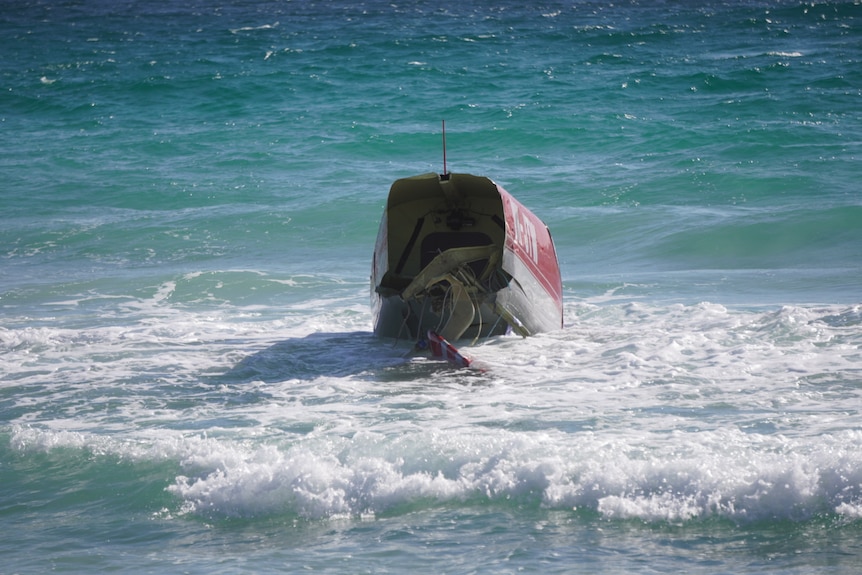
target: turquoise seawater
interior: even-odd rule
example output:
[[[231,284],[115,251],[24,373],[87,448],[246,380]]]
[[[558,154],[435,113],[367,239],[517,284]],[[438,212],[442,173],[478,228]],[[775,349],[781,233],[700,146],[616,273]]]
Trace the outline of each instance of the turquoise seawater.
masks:
[[[284,573],[858,573],[862,552],[862,6],[857,2],[720,1],[312,1],[0,0],[0,514],[2,573]],[[468,349],[483,371],[463,371],[410,353],[407,343],[377,340],[371,333],[368,277],[379,218],[393,179],[443,169],[441,121],[446,120],[448,170],[490,176],[548,223],[557,244],[565,291],[565,329],[526,339],[503,336]]]

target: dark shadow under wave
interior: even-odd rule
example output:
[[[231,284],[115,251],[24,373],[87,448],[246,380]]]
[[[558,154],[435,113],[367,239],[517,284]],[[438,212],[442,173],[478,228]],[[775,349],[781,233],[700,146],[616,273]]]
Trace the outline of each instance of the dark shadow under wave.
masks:
[[[269,383],[298,379],[305,380],[321,377],[341,377],[379,370],[405,363],[403,346],[394,346],[392,341],[381,340],[371,332],[353,332],[318,332],[302,337],[281,341],[248,356],[227,372],[214,378],[213,383],[233,384],[254,381]]]

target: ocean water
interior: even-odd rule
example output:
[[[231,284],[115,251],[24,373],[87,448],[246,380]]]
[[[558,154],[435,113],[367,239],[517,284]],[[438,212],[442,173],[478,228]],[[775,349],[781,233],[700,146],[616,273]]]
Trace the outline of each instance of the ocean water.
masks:
[[[0,19],[0,573],[539,573],[852,574],[862,567],[862,7],[858,1],[479,1],[1,0]],[[397,178],[442,169],[441,123],[446,120],[448,169],[492,177],[548,223],[557,244],[565,291],[565,329],[529,338],[501,337],[465,349],[482,369],[462,370],[410,353],[409,345],[372,336],[368,278],[377,226],[390,183]]]

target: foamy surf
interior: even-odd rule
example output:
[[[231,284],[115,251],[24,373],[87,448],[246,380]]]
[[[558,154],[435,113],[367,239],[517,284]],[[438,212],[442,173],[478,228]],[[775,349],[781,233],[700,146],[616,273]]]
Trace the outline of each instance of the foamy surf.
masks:
[[[651,523],[674,523],[721,519],[743,524],[768,520],[799,522],[831,515],[855,521],[862,501],[862,453],[857,432],[845,431],[810,439],[767,436],[738,429],[641,433],[528,431],[406,428],[392,434],[354,429],[349,435],[319,430],[291,441],[270,437],[265,441],[231,439],[224,431],[214,433],[221,436],[163,434],[159,437],[116,439],[70,431],[49,431],[17,426],[12,436],[13,447],[24,452],[77,449],[82,457],[141,463],[170,462],[183,471],[164,487],[175,499],[174,514],[188,513],[208,518],[292,516],[315,520],[337,517],[370,517],[395,513],[400,509],[431,509],[452,504],[518,506],[594,513],[607,519],[636,519]]]
[[[742,523],[770,520],[805,521],[825,514],[856,520],[862,499],[862,444],[854,425],[860,321],[857,307],[786,307],[772,311],[735,310],[712,304],[660,307],[637,303],[596,304],[568,303],[566,330],[530,338],[500,337],[468,349],[487,369],[479,374],[403,354],[403,348],[361,332],[339,331],[357,320],[348,312],[308,316],[301,330],[269,317],[208,319],[184,310],[128,328],[115,326],[85,331],[29,328],[2,332],[5,368],[22,385],[42,377],[27,368],[33,354],[56,365],[55,383],[31,398],[12,430],[12,446],[21,452],[67,450],[124,461],[170,463],[182,471],[163,487],[175,498],[175,512],[218,518],[286,515],[315,520],[341,516],[366,517],[458,503],[512,505],[593,513],[605,518],[675,523],[717,518]],[[48,403],[92,402],[88,407],[55,410]],[[159,289],[153,299],[163,301],[166,290]],[[250,353],[241,350],[271,342]],[[86,362],[89,371],[71,369]]]

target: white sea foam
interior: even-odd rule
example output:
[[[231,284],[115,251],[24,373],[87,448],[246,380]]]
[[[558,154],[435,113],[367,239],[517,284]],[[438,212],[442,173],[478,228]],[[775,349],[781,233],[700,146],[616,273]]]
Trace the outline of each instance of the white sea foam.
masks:
[[[558,509],[592,510],[608,518],[675,522],[714,517],[743,522],[771,519],[804,520],[827,512],[857,518],[862,501],[862,453],[858,431],[820,437],[816,442],[766,438],[733,431],[615,440],[593,432],[576,437],[545,432],[515,432],[415,431],[396,437],[360,432],[350,438],[323,434],[288,445],[199,437],[164,437],[146,442],[109,439],[104,436],[17,428],[12,443],[19,449],[50,449],[68,447],[134,460],[174,460],[187,470],[166,488],[178,498],[178,510],[209,516],[249,517],[288,513],[308,518],[378,514],[405,505],[431,506],[464,501],[505,504],[512,501]]]
[[[271,30],[276,28],[280,25],[277,21],[272,24],[266,24],[258,26],[248,26],[232,29],[229,31],[233,34],[237,34],[241,32],[250,32],[262,30]]]
[[[829,513],[856,519],[862,506],[862,421],[857,411],[861,330],[857,308],[785,307],[773,310],[735,310],[714,304],[657,306],[601,298],[600,304],[582,301],[567,304],[565,330],[529,338],[501,337],[468,350],[487,371],[459,371],[438,362],[401,357],[406,347],[376,340],[366,331],[368,312],[360,298],[307,300],[287,318],[257,306],[252,314],[240,307],[195,308],[174,302],[175,283],[165,282],[146,299],[101,299],[103,306],[121,306],[128,314],[122,321],[85,329],[34,327],[0,330],[0,360],[7,384],[29,389],[15,398],[12,445],[20,451],[70,448],[126,460],[166,462],[182,470],[164,486],[176,499],[178,511],[221,517],[285,514],[311,518],[388,513],[403,506],[432,506],[465,501],[494,505],[523,504],[562,510],[585,510],[612,519],[676,522],[716,517],[742,522],[774,518],[796,520]]]
[[[772,56],[784,57],[791,58],[796,58],[804,56],[801,52],[795,51],[790,52],[782,51],[774,51],[772,52],[768,52],[767,55]]]

